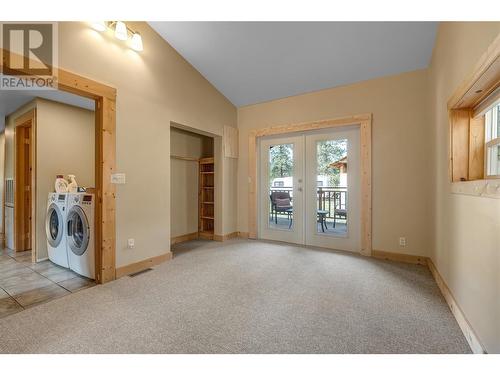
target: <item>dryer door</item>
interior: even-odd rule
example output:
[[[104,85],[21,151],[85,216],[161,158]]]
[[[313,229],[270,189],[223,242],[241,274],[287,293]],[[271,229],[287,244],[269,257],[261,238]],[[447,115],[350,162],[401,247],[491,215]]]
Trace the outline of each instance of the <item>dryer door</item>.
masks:
[[[84,211],[78,206],[74,206],[68,211],[67,224],[67,243],[72,252],[76,255],[80,256],[85,253],[88,247],[90,235],[90,230],[89,223]]]
[[[61,209],[56,204],[52,203],[49,207],[47,211],[46,222],[46,235],[48,243],[54,248],[58,246],[62,240],[64,229],[63,225],[64,225]]]

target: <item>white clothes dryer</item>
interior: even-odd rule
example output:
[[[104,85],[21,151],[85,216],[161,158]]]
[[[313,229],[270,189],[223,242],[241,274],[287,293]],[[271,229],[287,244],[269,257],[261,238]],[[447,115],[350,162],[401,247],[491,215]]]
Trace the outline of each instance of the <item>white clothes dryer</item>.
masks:
[[[95,268],[94,219],[95,199],[93,194],[83,193],[69,193],[68,197],[66,227],[67,233],[67,249],[69,265],[70,269],[79,274],[91,279],[95,279]]]

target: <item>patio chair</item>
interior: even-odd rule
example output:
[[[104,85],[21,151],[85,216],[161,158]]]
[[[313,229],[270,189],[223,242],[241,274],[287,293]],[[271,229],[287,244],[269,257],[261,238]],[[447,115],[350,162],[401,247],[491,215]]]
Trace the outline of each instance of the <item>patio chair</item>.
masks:
[[[338,194],[335,194],[334,199],[334,205],[333,222],[333,226],[335,229],[337,219],[342,219],[347,220],[347,209],[343,209],[339,207],[341,207],[341,194],[339,191]]]
[[[292,209],[291,203],[292,199],[289,192],[271,192],[270,196],[271,204],[271,217],[274,213],[275,224],[277,224],[277,216],[279,212],[286,213],[290,221]]]

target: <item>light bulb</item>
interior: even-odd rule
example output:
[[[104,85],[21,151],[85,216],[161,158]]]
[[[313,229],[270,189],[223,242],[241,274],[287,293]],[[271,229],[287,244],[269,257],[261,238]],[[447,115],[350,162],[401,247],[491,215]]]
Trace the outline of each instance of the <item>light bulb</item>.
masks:
[[[91,27],[95,30],[101,32],[105,31],[107,27],[105,21],[92,21],[91,23]]]
[[[115,37],[120,40],[127,40],[128,37],[127,30],[125,23],[121,21],[117,21],[115,27]]]
[[[138,51],[143,51],[143,46],[142,39],[141,35],[137,32],[134,32],[134,33],[131,40],[130,46],[133,50]]]

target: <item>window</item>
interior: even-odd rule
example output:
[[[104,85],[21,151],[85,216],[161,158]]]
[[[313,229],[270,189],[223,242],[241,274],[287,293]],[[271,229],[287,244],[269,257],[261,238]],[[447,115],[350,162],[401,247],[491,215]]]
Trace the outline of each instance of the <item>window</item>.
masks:
[[[500,103],[497,103],[485,113],[485,136],[486,158],[486,173],[487,177],[500,177]]]
[[[469,181],[500,178],[500,41],[498,37],[479,59],[473,70],[466,77],[449,99],[447,105],[449,111],[450,147],[449,174],[451,182]],[[476,191],[483,191],[484,184],[462,184],[453,186],[452,190],[459,193],[465,188],[468,194],[476,194]]]

